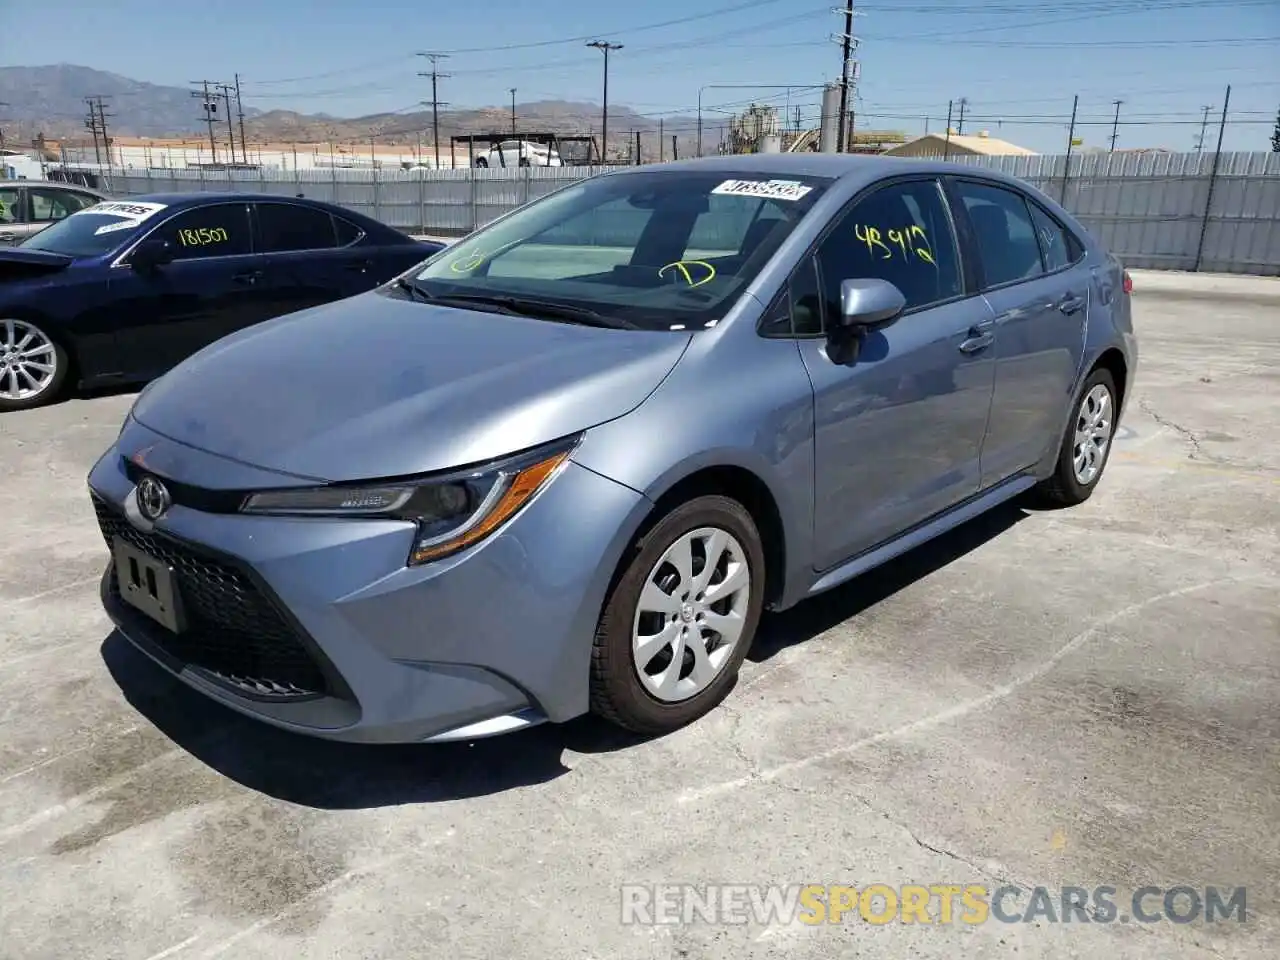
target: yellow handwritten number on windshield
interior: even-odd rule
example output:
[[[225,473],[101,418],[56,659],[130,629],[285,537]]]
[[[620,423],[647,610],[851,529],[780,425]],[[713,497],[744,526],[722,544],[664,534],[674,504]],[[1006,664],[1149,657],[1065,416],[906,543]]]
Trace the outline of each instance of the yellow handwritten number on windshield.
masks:
[[[677,271],[690,288],[698,287],[709,282],[716,277],[716,269],[712,264],[701,260],[683,260],[670,263],[659,269],[658,274],[659,278],[663,278],[671,269]],[[705,276],[695,280],[694,273],[705,272]],[[691,272],[690,267],[701,268]]]

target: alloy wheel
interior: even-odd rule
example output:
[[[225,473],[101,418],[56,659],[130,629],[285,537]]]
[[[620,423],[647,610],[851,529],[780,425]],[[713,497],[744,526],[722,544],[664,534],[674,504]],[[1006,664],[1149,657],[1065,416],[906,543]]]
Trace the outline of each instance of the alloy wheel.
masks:
[[[647,575],[637,606],[632,629],[633,662],[644,688],[656,699],[670,703],[685,701],[706,689],[719,675],[742,637],[753,585],[744,547],[730,532],[714,527],[702,527],[682,535],[668,547]]]
[[[1076,481],[1083,486],[1087,486],[1095,480],[1101,471],[1112,436],[1114,420],[1112,395],[1105,384],[1098,383],[1085,395],[1078,412],[1074,440],[1072,465]]]
[[[0,399],[13,402],[29,400],[45,392],[54,381],[57,373],[57,355],[52,340],[32,323],[17,319],[6,319],[0,322]]]

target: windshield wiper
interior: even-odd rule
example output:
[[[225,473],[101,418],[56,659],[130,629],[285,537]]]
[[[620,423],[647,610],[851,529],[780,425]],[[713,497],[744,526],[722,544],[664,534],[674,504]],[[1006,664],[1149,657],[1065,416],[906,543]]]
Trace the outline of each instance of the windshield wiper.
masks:
[[[412,299],[422,302],[427,302],[432,299],[429,293],[405,277],[400,277],[395,280],[394,285],[398,289],[408,293]]]
[[[505,295],[491,295],[458,293],[431,296],[432,302],[442,305],[467,306],[471,305],[496,307],[505,312],[523,316],[574,323],[590,326],[615,329],[639,329],[638,325],[622,318],[600,313],[592,309],[536,299]]]

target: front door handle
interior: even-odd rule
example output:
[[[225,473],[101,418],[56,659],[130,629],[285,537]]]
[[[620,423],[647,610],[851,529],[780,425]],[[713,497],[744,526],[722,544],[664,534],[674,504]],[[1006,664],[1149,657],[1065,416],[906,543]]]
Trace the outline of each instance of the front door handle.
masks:
[[[959,346],[960,351],[967,354],[976,353],[989,347],[994,341],[994,320],[989,319],[973,324],[968,331],[968,336]]]
[[[235,282],[249,285],[253,285],[264,276],[264,271],[255,269],[241,272],[233,274],[232,278]]]
[[[1058,309],[1063,313],[1069,315],[1078,311],[1084,307],[1086,302],[1083,297],[1068,293],[1058,304]]]

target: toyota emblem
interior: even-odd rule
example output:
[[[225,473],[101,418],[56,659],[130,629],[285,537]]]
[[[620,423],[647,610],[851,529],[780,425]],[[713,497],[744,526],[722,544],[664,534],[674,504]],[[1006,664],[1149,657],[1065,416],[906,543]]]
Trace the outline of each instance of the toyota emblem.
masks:
[[[168,490],[160,481],[150,476],[144,476],[138,484],[136,490],[136,498],[140,513],[148,520],[153,522],[160,518],[170,506],[172,501]]]

